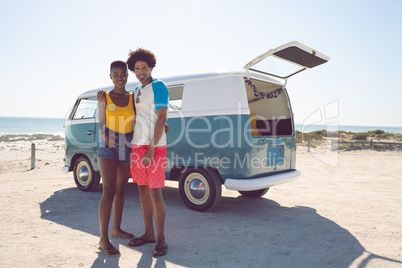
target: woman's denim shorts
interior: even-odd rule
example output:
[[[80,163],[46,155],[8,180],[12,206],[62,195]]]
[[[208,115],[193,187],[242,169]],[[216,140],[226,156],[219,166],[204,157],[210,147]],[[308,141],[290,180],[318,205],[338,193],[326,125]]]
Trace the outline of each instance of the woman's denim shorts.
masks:
[[[106,128],[106,133],[112,133],[115,135],[109,135],[110,138],[114,139],[116,147],[109,147],[103,139],[104,138],[100,137],[99,148],[99,152],[98,157],[103,158],[113,159],[117,160],[119,164],[130,163],[131,141],[133,136],[133,132],[127,133],[122,133],[114,132]]]

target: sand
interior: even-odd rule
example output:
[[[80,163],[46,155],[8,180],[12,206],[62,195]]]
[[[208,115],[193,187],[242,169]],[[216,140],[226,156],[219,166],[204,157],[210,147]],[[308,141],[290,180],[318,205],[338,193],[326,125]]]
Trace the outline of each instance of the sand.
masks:
[[[64,174],[59,171],[63,163],[64,141],[36,140],[36,168],[31,170],[30,153],[31,141],[0,142],[0,195],[1,211],[0,234],[0,267],[256,267],[402,267],[402,151],[384,151],[364,150],[338,153],[316,148],[310,152],[299,146],[297,154],[297,168],[303,172],[298,180],[273,187],[261,198],[246,198],[223,187],[221,203],[212,211],[204,213],[193,211],[187,208],[181,200],[176,182],[167,182],[164,195],[167,208],[166,235],[169,251],[165,257],[152,258],[153,243],[136,248],[128,248],[128,240],[112,238],[112,243],[121,251],[122,257],[108,257],[100,253],[97,247],[99,239],[98,206],[101,195],[101,188],[94,192],[82,192],[75,186],[72,173]],[[127,187],[125,208],[122,228],[139,236],[143,233],[143,225],[136,185],[131,183]]]

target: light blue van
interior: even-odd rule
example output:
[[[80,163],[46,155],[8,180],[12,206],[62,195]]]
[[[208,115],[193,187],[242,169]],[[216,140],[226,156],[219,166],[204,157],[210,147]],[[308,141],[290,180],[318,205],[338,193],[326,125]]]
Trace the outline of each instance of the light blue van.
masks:
[[[211,210],[220,202],[222,184],[230,190],[235,190],[247,197],[259,197],[265,194],[270,187],[293,180],[301,174],[296,168],[296,150],[295,133],[292,110],[286,84],[288,78],[302,71],[327,62],[329,57],[296,41],[270,50],[249,62],[241,71],[219,72],[161,78],[170,89],[167,142],[166,179],[179,181],[179,191],[182,199],[189,208],[199,211]],[[65,123],[66,141],[66,149],[65,166],[61,169],[66,172],[73,171],[75,182],[78,188],[84,191],[91,191],[98,187],[100,179],[97,155],[98,151],[97,110],[96,89],[82,94],[78,97],[73,109]],[[125,87],[129,90],[133,90],[138,83],[130,83]],[[275,72],[266,72],[262,68],[275,68]]]

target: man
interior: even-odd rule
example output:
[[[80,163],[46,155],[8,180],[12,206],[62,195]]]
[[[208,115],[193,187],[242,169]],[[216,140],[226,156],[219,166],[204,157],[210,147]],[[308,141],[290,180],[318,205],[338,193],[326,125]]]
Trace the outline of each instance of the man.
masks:
[[[153,216],[154,216],[157,229],[156,244],[153,254],[154,257],[162,256],[167,253],[167,245],[165,241],[164,229],[165,217],[166,213],[164,200],[162,194],[162,190],[165,186],[166,146],[166,139],[165,126],[167,119],[167,112],[169,92],[165,84],[161,81],[151,78],[152,71],[156,64],[156,60],[154,54],[148,50],[140,48],[134,51],[131,51],[127,63],[129,69],[134,72],[140,83],[134,91],[134,95],[136,110],[136,121],[132,143],[132,163],[131,170],[133,181],[137,183],[139,191],[145,227],[145,233],[140,237],[132,239],[129,244],[131,246],[139,246],[146,243],[155,243],[155,235],[153,227]]]

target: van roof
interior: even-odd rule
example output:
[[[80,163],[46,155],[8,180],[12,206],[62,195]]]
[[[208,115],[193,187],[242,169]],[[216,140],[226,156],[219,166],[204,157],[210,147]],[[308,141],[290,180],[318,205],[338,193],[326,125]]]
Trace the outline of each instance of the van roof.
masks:
[[[187,82],[201,80],[213,79],[215,78],[229,76],[246,76],[246,70],[239,70],[237,71],[222,71],[203,73],[171,76],[158,78],[165,83],[168,87],[172,85],[178,84],[182,84]],[[262,74],[257,72],[250,71],[250,78],[260,79],[265,81],[280,85],[285,84],[267,75]],[[107,86],[109,87],[104,87],[87,91],[79,95],[76,99],[95,97],[97,92],[101,90],[109,91],[113,89],[113,86]],[[127,83],[126,88],[129,92],[133,91],[140,82],[130,82],[132,83]]]

